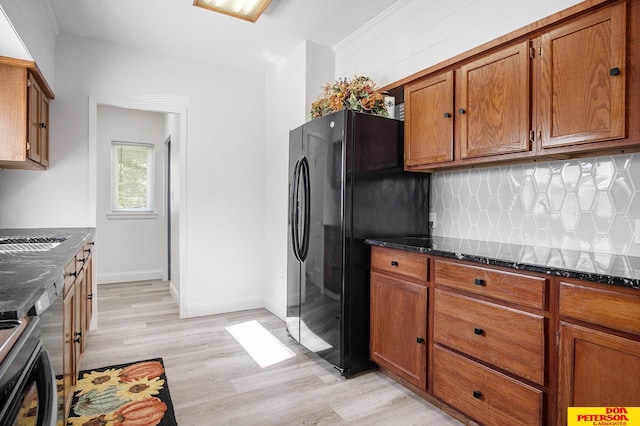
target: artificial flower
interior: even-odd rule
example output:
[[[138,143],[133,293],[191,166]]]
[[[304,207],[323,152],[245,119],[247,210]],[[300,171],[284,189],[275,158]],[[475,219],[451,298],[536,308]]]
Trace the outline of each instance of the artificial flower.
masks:
[[[323,88],[323,92],[311,106],[311,119],[316,118],[337,111],[344,109],[350,109],[361,112],[366,112],[377,115],[388,117],[387,103],[385,103],[384,94],[380,92],[376,89],[375,84],[369,77],[360,76],[356,76],[351,79],[344,78],[338,79],[335,83],[331,84],[327,83]]]

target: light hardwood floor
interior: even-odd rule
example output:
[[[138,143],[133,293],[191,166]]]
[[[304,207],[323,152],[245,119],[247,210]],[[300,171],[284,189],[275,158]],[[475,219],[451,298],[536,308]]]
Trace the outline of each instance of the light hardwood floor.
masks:
[[[98,287],[98,330],[91,331],[82,363],[82,370],[162,356],[165,364],[167,380],[179,425],[344,425],[460,425],[457,421],[439,410],[377,371],[370,372],[348,380],[343,378],[325,361],[300,346],[287,335],[283,321],[264,309],[180,320],[166,282],[148,281],[144,282],[102,285]],[[295,356],[270,367],[260,368],[224,327],[255,319],[295,352]]]

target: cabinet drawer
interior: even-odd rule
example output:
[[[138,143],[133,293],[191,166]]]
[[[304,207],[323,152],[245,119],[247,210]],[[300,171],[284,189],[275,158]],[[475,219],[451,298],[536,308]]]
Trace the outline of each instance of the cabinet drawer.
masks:
[[[436,345],[434,349],[434,376],[433,380],[434,396],[485,425],[541,425],[543,401],[543,392],[449,351]]]
[[[428,280],[428,269],[427,264],[428,260],[425,255],[393,249],[382,248],[374,246],[372,247],[371,266],[374,269],[391,272],[424,281]]]
[[[436,342],[467,354],[542,385],[544,384],[544,348],[545,324],[544,317],[465,297],[436,288],[434,308],[434,338]]]
[[[559,310],[561,316],[567,317],[621,331],[640,335],[640,291],[636,290],[619,289],[617,290],[582,286],[578,284],[566,282],[560,282],[560,299]]]
[[[435,264],[435,283],[440,284],[508,302],[519,304],[523,306],[539,309],[546,309],[546,296],[547,279],[545,278],[503,271],[499,271],[477,266],[437,260]]]

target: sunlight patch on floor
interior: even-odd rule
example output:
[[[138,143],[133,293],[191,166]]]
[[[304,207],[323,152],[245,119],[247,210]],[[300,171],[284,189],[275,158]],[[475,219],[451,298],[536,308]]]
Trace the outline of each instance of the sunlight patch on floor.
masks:
[[[253,320],[227,327],[225,328],[234,338],[260,366],[262,369],[295,356],[295,353],[292,351],[259,323],[255,320]]]

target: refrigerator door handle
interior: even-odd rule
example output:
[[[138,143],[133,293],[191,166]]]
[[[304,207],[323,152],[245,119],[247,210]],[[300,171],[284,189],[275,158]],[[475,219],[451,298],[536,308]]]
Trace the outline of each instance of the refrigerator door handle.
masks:
[[[310,197],[311,193],[310,184],[310,179],[309,164],[307,158],[302,157],[300,171],[302,175],[304,202],[304,218],[302,242],[301,241],[299,256],[300,254],[300,260],[304,262],[307,257],[309,249],[310,231]]]
[[[299,202],[300,170],[301,160],[298,160],[294,167],[292,181],[291,214],[291,222],[290,220],[292,245],[293,252],[297,260],[301,261],[300,257],[299,238],[299,213],[300,215]]]

